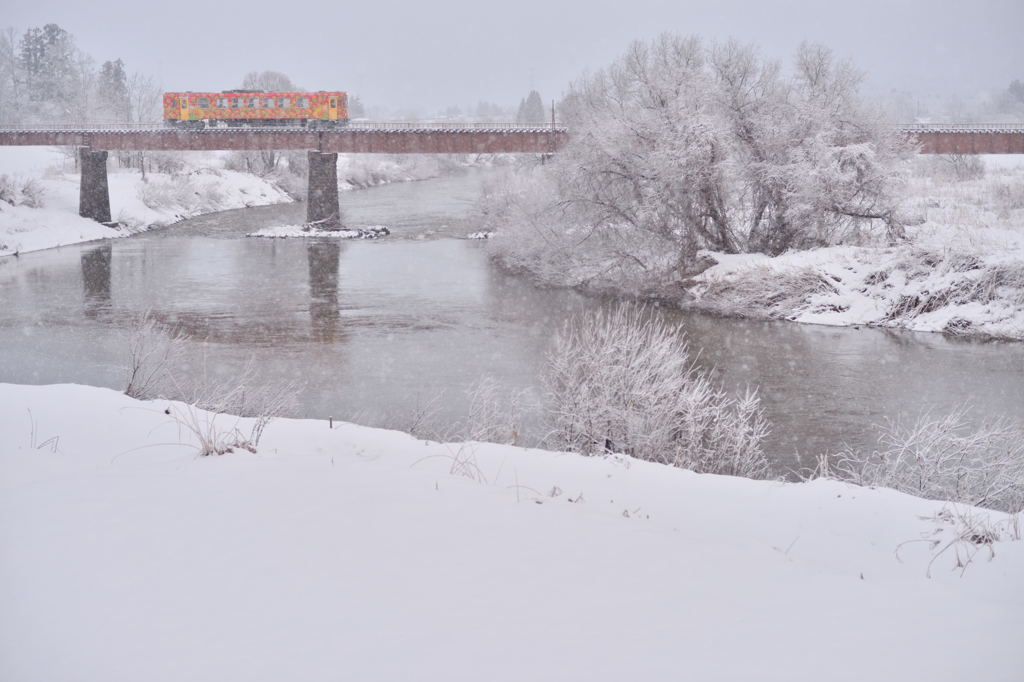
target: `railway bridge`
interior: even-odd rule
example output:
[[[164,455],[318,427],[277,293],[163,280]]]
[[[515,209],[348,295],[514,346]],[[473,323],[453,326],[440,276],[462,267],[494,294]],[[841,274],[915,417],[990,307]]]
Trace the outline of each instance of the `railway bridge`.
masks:
[[[462,123],[385,122],[356,124],[336,130],[312,130],[305,128],[221,128],[198,130],[169,129],[159,124],[0,127],[0,146],[78,146],[81,172],[80,215],[106,223],[111,221],[106,164],[108,151],[153,150],[307,150],[309,162],[307,221],[329,228],[340,226],[336,163],[338,153],[439,154],[520,153],[553,154],[568,142],[569,130],[555,125],[531,126],[495,123]],[[1014,124],[920,124],[899,126],[902,131],[917,143],[921,154],[1024,154],[1024,123]]]
[[[78,146],[81,172],[79,214],[107,224],[111,219],[106,163],[109,151],[199,150],[306,150],[308,155],[307,222],[329,229],[341,227],[337,180],[337,153],[439,154],[523,153],[551,155],[565,144],[569,136],[565,127],[485,123],[365,123],[334,130],[313,130],[305,128],[221,128],[197,130],[176,130],[157,125],[40,126],[20,128],[0,128],[0,146]]]

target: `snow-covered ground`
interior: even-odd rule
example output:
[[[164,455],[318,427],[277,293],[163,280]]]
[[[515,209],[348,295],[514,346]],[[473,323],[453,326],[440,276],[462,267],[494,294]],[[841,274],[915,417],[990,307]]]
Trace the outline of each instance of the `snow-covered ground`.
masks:
[[[396,432],[309,420],[280,420],[269,424],[257,451],[198,458],[193,433],[181,424],[206,425],[206,415],[169,401],[137,402],[111,390],[74,386],[0,386],[0,679],[24,682],[62,680],[146,681],[263,680],[834,680],[1020,680],[1024,657],[1024,542],[953,543],[942,503],[827,481],[795,484],[703,475],[640,461],[598,458],[478,443],[437,444]],[[220,415],[213,430],[248,432],[249,422]],[[1007,515],[978,511],[994,526],[1011,529]],[[965,571],[955,563],[976,550]]]
[[[387,235],[391,232],[387,227],[377,225],[373,226],[357,227],[335,230],[313,229],[304,225],[287,225],[261,229],[246,235],[248,237],[277,238],[312,238],[321,237],[339,239],[376,239]]]
[[[908,228],[909,242],[893,247],[867,246],[840,246],[788,253],[780,256],[705,254],[718,263],[698,276],[693,290],[696,305],[730,315],[769,317],[829,325],[870,325],[1024,340],[1024,159],[1009,157],[989,160],[986,178],[960,182],[917,176],[911,180],[909,214],[921,223]]]
[[[186,171],[175,174],[149,172],[145,181],[136,169],[115,170],[112,163],[108,175],[112,218],[122,225],[114,229],[78,216],[80,178],[73,161],[56,149],[39,147],[11,147],[0,149],[0,174],[13,178],[16,185],[32,179],[42,188],[41,208],[0,202],[0,256],[91,240],[125,236],[155,226],[162,225],[207,212],[290,201],[288,195],[269,181],[250,174],[225,169],[220,156],[199,154],[186,154]]]

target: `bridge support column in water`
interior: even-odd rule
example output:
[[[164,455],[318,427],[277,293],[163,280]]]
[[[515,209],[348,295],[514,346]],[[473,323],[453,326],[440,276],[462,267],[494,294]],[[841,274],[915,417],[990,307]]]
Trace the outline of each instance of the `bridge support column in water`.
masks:
[[[106,163],[108,152],[104,150],[95,150],[89,147],[79,147],[79,156],[81,173],[80,178],[80,203],[79,212],[80,216],[91,219],[101,223],[111,223],[111,217],[107,171]]]
[[[325,153],[317,151],[308,151],[308,160],[307,223],[321,229],[337,230],[342,228],[342,224],[339,204],[337,174],[337,153]]]

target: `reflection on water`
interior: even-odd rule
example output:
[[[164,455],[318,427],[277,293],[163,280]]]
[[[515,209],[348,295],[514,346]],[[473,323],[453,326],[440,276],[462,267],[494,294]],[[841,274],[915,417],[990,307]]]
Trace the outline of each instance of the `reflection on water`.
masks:
[[[100,312],[109,308],[111,297],[111,272],[112,244],[109,242],[82,252],[80,259],[85,300],[84,314],[88,317],[94,317]]]
[[[337,239],[311,240],[307,247],[308,273],[310,296],[310,315],[312,335],[313,340],[320,342],[337,341],[340,316],[338,308],[338,275],[341,246]]]
[[[490,266],[480,243],[449,237],[474,229],[463,220],[480,186],[480,173],[459,178],[392,186],[342,195],[345,213],[356,224],[386,224],[393,228],[392,238],[376,241],[246,239],[241,235],[259,228],[301,221],[302,204],[248,209],[201,217],[170,228],[115,242],[68,247],[0,261],[0,381],[32,383],[75,382],[121,387],[120,352],[124,320],[148,310],[192,339],[185,375],[203,372],[231,376],[252,358],[266,382],[304,381],[298,414],[314,418],[357,416],[362,422],[401,424],[436,395],[443,394],[442,417],[454,421],[465,416],[468,387],[487,374],[509,388],[540,394],[537,379],[551,336],[571,315],[606,304],[568,291],[542,289]],[[684,325],[701,362],[731,387],[757,386],[774,425],[769,449],[788,464],[796,451],[810,455],[843,445],[872,443],[874,425],[889,417],[926,408],[945,409],[969,399],[979,412],[1024,419],[1024,344],[964,342],[939,336],[731,320],[665,310]]]

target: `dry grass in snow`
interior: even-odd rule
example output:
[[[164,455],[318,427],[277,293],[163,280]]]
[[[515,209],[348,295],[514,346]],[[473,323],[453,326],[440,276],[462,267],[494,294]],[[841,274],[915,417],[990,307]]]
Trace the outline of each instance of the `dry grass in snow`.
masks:
[[[908,229],[909,242],[894,245],[837,246],[783,254],[775,258],[753,255],[707,254],[718,263],[695,278],[694,305],[708,311],[735,316],[782,319],[821,324],[852,325],[859,324],[995,338],[1024,339],[1024,167],[992,168],[983,178],[964,180],[937,175],[934,166],[927,166],[928,176],[917,175],[911,183],[909,213],[920,223]]]

